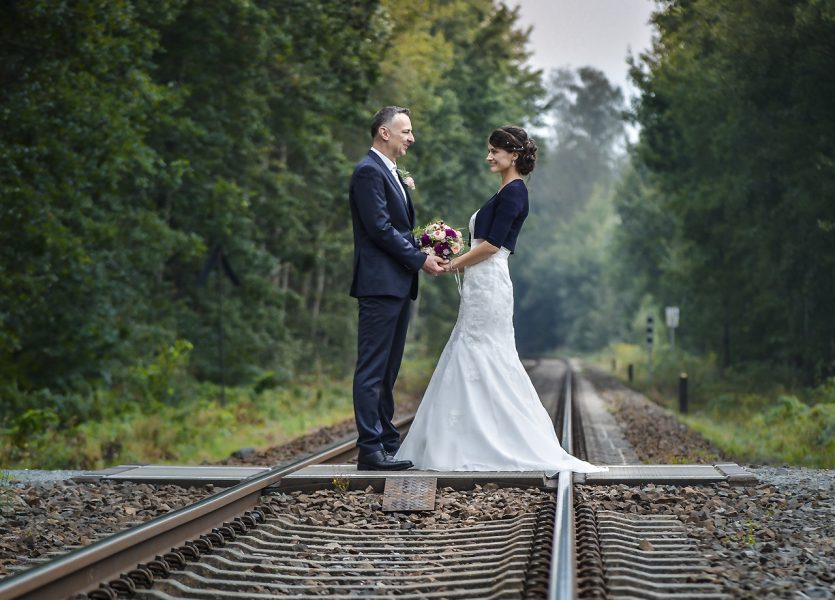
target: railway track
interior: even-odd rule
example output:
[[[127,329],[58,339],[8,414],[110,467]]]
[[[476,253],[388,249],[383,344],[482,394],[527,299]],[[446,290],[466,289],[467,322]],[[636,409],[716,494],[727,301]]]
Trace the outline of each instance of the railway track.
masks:
[[[584,477],[562,472],[556,480],[545,480],[541,474],[476,473],[436,474],[437,489],[466,489],[478,484],[546,489],[549,500],[514,518],[459,527],[401,529],[383,525],[354,529],[324,524],[304,524],[271,499],[295,490],[357,490],[382,491],[387,479],[407,478],[416,482],[428,474],[411,471],[396,473],[359,472],[345,464],[355,453],[354,441],[346,441],[297,462],[277,467],[194,504],[0,581],[0,598],[64,598],[85,592],[88,598],[307,598],[311,596],[385,598],[395,596],[429,598],[521,598],[632,597],[678,597],[723,598],[718,586],[699,579],[701,564],[674,521],[599,514],[585,506],[574,507],[574,483],[601,484],[641,478],[612,466],[612,477]],[[568,367],[557,391],[547,401],[565,450],[593,461],[622,451],[593,410],[576,401],[576,381]]]
[[[297,461],[269,470],[261,475],[188,506],[111,536],[49,562],[0,581],[0,599],[55,599],[68,597],[86,590],[92,584],[115,577],[113,588],[126,594],[135,592],[136,580],[147,583],[149,575],[169,573],[170,567],[179,565],[180,558],[196,556],[231,538],[263,519],[264,514],[256,509],[264,491],[284,477],[309,465],[348,460],[356,454],[354,441],[344,441]],[[411,419],[399,421],[406,430]],[[93,592],[91,598],[108,594]],[[147,567],[137,567],[147,561]],[[189,545],[179,546],[188,541]]]

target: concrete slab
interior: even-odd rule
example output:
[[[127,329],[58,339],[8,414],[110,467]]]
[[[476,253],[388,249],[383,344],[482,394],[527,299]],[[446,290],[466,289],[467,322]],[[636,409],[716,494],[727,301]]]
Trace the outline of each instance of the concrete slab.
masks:
[[[550,488],[555,485],[556,478],[549,479],[541,471],[517,472],[500,471],[468,472],[447,472],[412,470],[391,472],[381,471],[357,471],[355,465],[344,464],[340,465],[313,465],[285,477],[278,485],[277,489],[312,489],[328,485],[347,485],[349,489],[363,489],[371,485],[377,492],[382,490],[386,479],[435,477],[438,481],[438,487],[450,487],[454,489],[470,489],[476,484],[495,483],[504,487],[531,487]],[[669,484],[702,484],[729,481],[729,474],[713,465],[640,465],[611,465],[607,472],[588,474],[574,474],[574,481],[578,483],[607,485],[614,483],[641,484],[646,483]],[[737,465],[733,465],[748,475],[754,476]],[[726,469],[731,469],[730,465],[722,465]]]
[[[3,485],[4,480],[12,484],[18,484],[22,485],[61,481],[71,479],[84,473],[83,471],[75,470],[39,470],[35,469],[11,470],[0,469],[0,486]]]
[[[726,475],[730,484],[735,485],[747,485],[756,484],[758,480],[757,476],[753,472],[749,471],[735,463],[723,463],[721,464],[715,464],[716,468]]]
[[[646,483],[669,484],[701,484],[728,481],[729,477],[726,472],[713,465],[612,465],[607,472],[575,475],[575,482],[589,484],[597,484],[606,485],[615,483],[638,484]],[[737,469],[745,470],[735,465]]]
[[[364,489],[370,486],[376,491],[383,492],[386,479],[421,479],[429,477],[436,478],[439,489],[448,487],[458,490],[471,489],[477,484],[495,483],[503,487],[549,487],[543,472],[502,472],[494,471],[472,472],[447,472],[414,470],[398,471],[357,471],[355,464],[328,464],[310,466],[295,472],[282,479],[274,488],[280,490],[315,489],[330,485],[351,489]]]
[[[73,477],[73,481],[86,482],[103,480],[140,482],[155,484],[171,484],[183,486],[211,485],[222,486],[230,486],[263,473],[270,469],[266,467],[204,466],[154,465],[121,465],[100,471],[86,472],[79,476]]]
[[[379,491],[383,490],[386,479],[419,479],[429,477],[436,478],[438,486],[462,490],[493,482],[503,487],[530,487],[549,488],[555,486],[556,478],[548,479],[542,471],[512,471],[448,472],[412,470],[402,471],[357,471],[356,464],[322,464],[309,466],[284,477],[275,487],[282,490],[320,488],[327,485],[346,486],[350,489],[363,489],[370,486]],[[606,485],[616,483],[700,484],[724,481],[734,484],[754,484],[758,480],[754,474],[733,463],[718,465],[610,465],[607,472],[588,474],[574,474],[574,481],[578,483]],[[145,465],[122,465],[105,470],[86,472],[71,478],[76,481],[93,482],[103,480],[140,482],[158,484],[230,486],[264,473],[269,467]]]

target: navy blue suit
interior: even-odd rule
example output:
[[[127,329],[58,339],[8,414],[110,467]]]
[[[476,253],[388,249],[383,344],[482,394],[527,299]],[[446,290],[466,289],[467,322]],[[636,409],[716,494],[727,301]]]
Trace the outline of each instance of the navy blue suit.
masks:
[[[411,300],[417,298],[418,274],[427,257],[418,250],[411,231],[415,226],[414,210],[407,188],[403,186],[406,196],[405,200],[395,177],[376,153],[370,151],[357,165],[352,176],[349,195],[354,242],[353,278],[350,294],[358,299],[359,309],[357,361],[353,385],[353,400],[358,433],[358,446],[362,454],[383,450],[396,451],[400,444],[399,433],[392,423],[394,410],[393,387],[398,374],[405,344]]]

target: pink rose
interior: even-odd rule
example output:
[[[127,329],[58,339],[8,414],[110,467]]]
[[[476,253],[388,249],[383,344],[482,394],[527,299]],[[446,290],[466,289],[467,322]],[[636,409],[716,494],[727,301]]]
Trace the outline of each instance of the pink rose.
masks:
[[[446,237],[445,231],[441,230],[443,229],[439,229],[435,231],[434,231],[432,235],[436,240],[441,241],[445,239]]]
[[[404,184],[410,189],[415,189],[415,184],[414,180],[411,176],[407,176],[404,180]]]
[[[460,244],[454,243],[451,245],[451,249],[454,254],[458,254],[461,250],[461,248]]]

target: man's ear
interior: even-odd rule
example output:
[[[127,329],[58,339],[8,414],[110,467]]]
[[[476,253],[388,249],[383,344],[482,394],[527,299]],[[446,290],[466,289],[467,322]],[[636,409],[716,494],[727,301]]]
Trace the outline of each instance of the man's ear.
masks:
[[[381,126],[378,131],[380,136],[384,141],[388,141],[390,137],[390,132],[388,128],[384,126]]]

